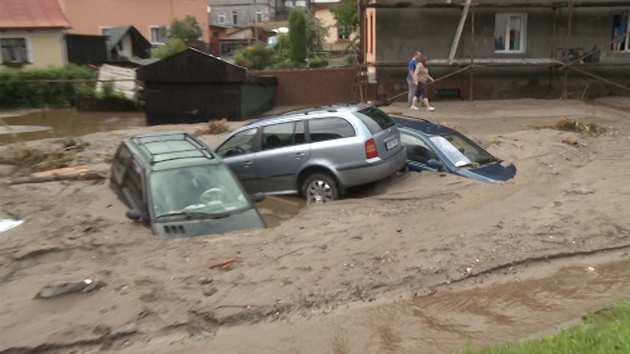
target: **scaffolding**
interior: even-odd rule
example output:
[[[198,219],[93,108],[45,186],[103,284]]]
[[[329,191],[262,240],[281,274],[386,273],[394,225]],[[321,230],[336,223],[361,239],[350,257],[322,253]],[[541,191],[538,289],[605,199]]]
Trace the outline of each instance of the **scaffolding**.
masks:
[[[392,0],[388,3],[374,2],[363,4],[360,0],[361,20],[361,33],[365,34],[363,18],[363,13],[366,8],[391,8],[403,10],[410,7],[421,8],[456,8],[461,9],[461,17],[455,32],[448,58],[433,59],[428,61],[430,66],[445,67],[452,67],[457,69],[427,84],[433,85],[455,76],[469,73],[469,99],[474,101],[474,87],[475,71],[487,67],[499,66],[506,67],[547,67],[563,73],[561,98],[566,99],[568,95],[568,80],[569,72],[574,72],[615,87],[630,92],[630,87],[621,83],[593,73],[588,70],[591,66],[582,64],[583,59],[595,55],[594,50],[571,59],[567,52],[562,55],[562,60],[550,57],[546,58],[476,58],[477,36],[475,32],[475,9],[480,8],[550,8],[554,9],[553,24],[554,39],[557,37],[558,17],[558,9],[566,8],[568,12],[566,25],[567,29],[563,39],[563,45],[560,49],[554,41],[553,48],[553,54],[559,49],[566,50],[572,37],[574,12],[576,7],[596,8],[630,7],[630,1],[588,1],[584,0],[542,1],[495,0],[495,2],[474,0],[436,1],[396,2]],[[461,36],[467,22],[470,24],[470,37],[472,46],[469,58],[455,58],[458,49]],[[397,67],[406,66],[406,63],[395,63],[391,64],[377,64],[378,67]],[[408,94],[406,91],[386,99],[390,102]],[[630,64],[614,64],[626,66]],[[363,62],[363,68],[368,66]],[[615,40],[607,44],[612,45]],[[363,42],[363,34],[360,40]]]

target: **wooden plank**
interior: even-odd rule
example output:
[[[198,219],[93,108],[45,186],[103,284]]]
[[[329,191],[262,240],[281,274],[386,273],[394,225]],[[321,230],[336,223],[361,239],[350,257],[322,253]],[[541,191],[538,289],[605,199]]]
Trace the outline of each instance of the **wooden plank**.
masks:
[[[630,87],[624,85],[596,74],[591,73],[587,71],[577,67],[573,65],[566,65],[562,67],[569,70],[572,70],[595,79],[616,87],[626,90],[630,91]]]
[[[474,65],[475,61],[476,48],[475,27],[475,13],[474,8],[471,8],[471,61],[471,65]],[[474,70],[470,70],[469,85],[469,100],[472,101],[474,100]]]
[[[457,51],[463,30],[471,4],[472,0],[466,0],[459,23],[457,29],[454,40],[451,47],[449,57],[449,65],[452,64]]]
[[[568,19],[567,30],[564,43],[564,58],[565,65],[568,64],[568,55],[569,41],[571,36],[572,30],[573,16],[573,12],[574,0],[569,0],[568,9]],[[568,76],[569,72],[565,70],[563,78],[563,87],[562,98],[567,100],[568,96]]]
[[[441,81],[442,81],[466,71],[473,68],[473,67],[477,65],[473,65],[471,64],[467,66],[459,69],[453,72],[438,78],[434,81],[428,83],[427,86],[430,86]],[[403,92],[398,94],[387,99],[387,101],[394,101],[399,98],[407,94],[408,90]]]

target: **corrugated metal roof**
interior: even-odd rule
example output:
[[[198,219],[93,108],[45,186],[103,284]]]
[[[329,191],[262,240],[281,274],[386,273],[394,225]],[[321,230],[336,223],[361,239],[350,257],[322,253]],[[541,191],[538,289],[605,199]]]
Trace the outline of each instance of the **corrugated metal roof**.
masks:
[[[0,0],[0,28],[22,29],[39,28],[70,28],[70,24],[63,12],[57,0]]]

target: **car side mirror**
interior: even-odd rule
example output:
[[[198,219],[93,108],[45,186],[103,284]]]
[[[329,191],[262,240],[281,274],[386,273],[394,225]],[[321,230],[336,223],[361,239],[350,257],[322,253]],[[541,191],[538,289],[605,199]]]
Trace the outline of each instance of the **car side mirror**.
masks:
[[[255,193],[255,194],[251,196],[251,198],[254,203],[258,203],[262,202],[266,199],[266,195],[263,193]]]
[[[437,169],[439,171],[441,171],[442,170],[444,166],[443,162],[435,159],[430,159],[426,162],[429,167]]]
[[[126,212],[126,217],[131,220],[141,222],[147,222],[148,220],[148,215],[142,211],[141,211],[137,209],[133,209]]]

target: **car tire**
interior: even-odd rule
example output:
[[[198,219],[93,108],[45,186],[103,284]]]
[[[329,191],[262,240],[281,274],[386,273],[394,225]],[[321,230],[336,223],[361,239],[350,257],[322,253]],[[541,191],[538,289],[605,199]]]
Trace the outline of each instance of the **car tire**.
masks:
[[[339,198],[339,188],[337,182],[334,177],[324,173],[316,173],[310,175],[305,179],[301,189],[303,197],[306,199],[307,205],[331,202]]]

